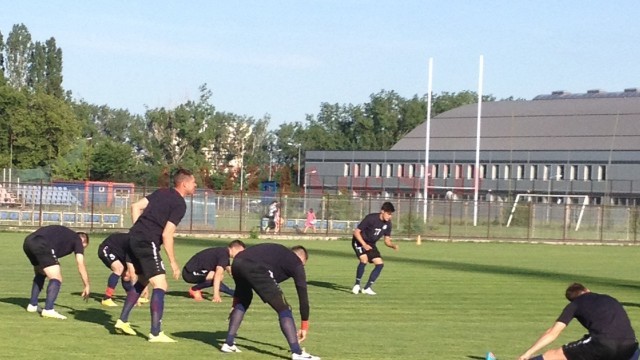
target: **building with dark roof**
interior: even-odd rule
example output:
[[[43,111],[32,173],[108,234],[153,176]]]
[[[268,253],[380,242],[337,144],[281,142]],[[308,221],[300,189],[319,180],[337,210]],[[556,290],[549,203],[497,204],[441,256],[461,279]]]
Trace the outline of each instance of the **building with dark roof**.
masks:
[[[506,101],[486,102],[482,104],[479,179],[479,192],[484,195],[488,193],[504,198],[520,193],[567,195],[590,195],[591,203],[636,204],[640,196],[640,92],[634,88],[619,92],[589,91],[583,94],[572,94],[560,91],[538,96],[531,101]],[[410,132],[388,151],[306,151],[307,187],[310,193],[347,190],[355,194],[423,196],[425,183],[426,121]],[[473,198],[473,175],[475,171],[477,104],[471,104],[442,113],[431,120],[428,181],[430,198],[441,198],[452,192],[462,198]]]

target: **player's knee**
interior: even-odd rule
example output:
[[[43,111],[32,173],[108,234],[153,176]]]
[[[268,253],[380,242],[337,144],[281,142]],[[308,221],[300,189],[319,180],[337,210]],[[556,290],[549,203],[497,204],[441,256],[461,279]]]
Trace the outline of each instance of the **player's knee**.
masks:
[[[278,297],[269,302],[269,303],[275,311],[279,314],[285,311],[291,311],[291,308],[287,302],[281,297]]]
[[[288,308],[288,309],[280,311],[278,313],[279,318],[285,318],[283,317],[293,318],[293,314],[290,308]]]

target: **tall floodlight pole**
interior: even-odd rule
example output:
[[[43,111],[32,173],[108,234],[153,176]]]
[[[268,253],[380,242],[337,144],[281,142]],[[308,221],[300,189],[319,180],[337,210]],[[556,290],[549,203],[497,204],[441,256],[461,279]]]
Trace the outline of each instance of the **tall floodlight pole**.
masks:
[[[428,80],[427,103],[427,116],[426,121],[425,144],[425,157],[424,180],[424,184],[423,221],[426,225],[428,216],[428,198],[429,168],[430,135],[431,116],[432,102],[432,78],[433,62],[433,58],[429,58],[428,67]]]
[[[479,75],[478,96],[477,119],[476,146],[475,170],[474,183],[474,215],[473,222],[474,226],[477,226],[479,192],[480,158],[481,122],[482,97],[483,77],[483,55],[480,55],[479,62]]]

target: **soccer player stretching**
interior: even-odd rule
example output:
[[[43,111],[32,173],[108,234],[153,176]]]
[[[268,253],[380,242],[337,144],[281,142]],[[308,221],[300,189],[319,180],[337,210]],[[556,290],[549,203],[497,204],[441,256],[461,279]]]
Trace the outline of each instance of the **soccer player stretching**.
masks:
[[[264,243],[249,247],[237,255],[232,264],[232,274],[236,285],[233,308],[229,316],[229,326],[225,343],[221,346],[221,351],[226,353],[241,352],[235,344],[235,339],[245,313],[251,305],[254,290],[262,300],[270,305],[278,315],[281,330],[289,345],[292,360],[320,360],[319,357],[308,354],[301,348],[300,343],[306,339],[308,328],[309,311],[310,307],[308,298],[306,276],[304,267],[309,255],[303,246],[295,246],[289,249],[279,244]],[[297,332],[291,308],[278,284],[293,277],[299,301],[301,320],[301,329]]]
[[[27,307],[27,312],[40,312],[42,317],[59,319],[63,320],[67,317],[54,310],[54,303],[59,293],[62,282],[61,267],[58,259],[74,252],[78,268],[84,287],[81,295],[87,300],[90,293],[90,286],[84,260],[84,249],[89,245],[89,236],[83,232],[76,232],[66,227],[59,225],[52,225],[40,228],[26,237],[24,242],[23,249],[34,268],[34,277],[30,301]],[[47,277],[49,281],[46,292],[46,297],[44,311],[38,305],[38,298]]]
[[[186,213],[186,204],[184,197],[192,195],[195,191],[196,185],[194,176],[187,170],[179,169],[174,176],[174,187],[169,189],[159,189],[132,205],[132,219],[134,224],[130,230],[129,252],[138,280],[131,290],[127,292],[127,297],[120,316],[115,325],[116,332],[137,335],[128,322],[130,312],[136,304],[145,286],[150,283],[153,289],[150,305],[151,317],[151,328],[149,338],[149,342],[176,342],[161,330],[165,294],[168,287],[164,266],[160,253],[160,248],[163,244],[172,269],[174,278],[178,279],[180,275],[180,268],[175,258],[174,251],[174,233],[177,226]]]
[[[392,226],[391,221],[392,215],[395,211],[394,206],[389,202],[384,202],[380,212],[367,215],[358,225],[353,234],[352,241],[352,247],[359,259],[356,275],[355,284],[352,289],[353,294],[358,294],[361,290],[363,294],[376,295],[371,287],[379,276],[384,266],[383,260],[376,246],[377,241],[384,236],[384,242],[387,247],[398,250],[399,246],[391,242],[391,234]],[[375,265],[364,288],[361,288],[361,280],[366,266],[369,262]]]
[[[201,290],[213,286],[213,296],[212,301],[220,304],[221,300],[220,291],[232,296],[235,292],[222,282],[225,270],[230,270],[230,259],[234,259],[237,254],[245,249],[245,244],[240,240],[234,240],[229,243],[227,247],[215,247],[205,249],[195,254],[187,263],[182,271],[182,277],[188,283],[196,284],[189,289],[189,295],[197,301],[203,301]]]

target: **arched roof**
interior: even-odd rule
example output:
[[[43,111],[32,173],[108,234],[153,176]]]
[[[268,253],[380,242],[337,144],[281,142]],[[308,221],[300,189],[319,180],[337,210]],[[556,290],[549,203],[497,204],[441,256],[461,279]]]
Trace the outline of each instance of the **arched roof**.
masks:
[[[628,89],[624,92],[614,93],[606,93],[599,91],[591,91],[585,94],[570,94],[562,92],[539,96],[530,101],[506,101],[486,102],[482,104],[481,129],[481,150],[640,150],[640,94],[634,89]],[[470,104],[448,111],[433,118],[431,122],[430,150],[475,150],[476,140],[477,104]],[[425,149],[426,121],[409,133],[391,148],[391,150],[416,150]]]

